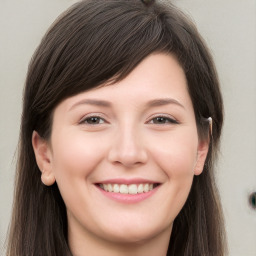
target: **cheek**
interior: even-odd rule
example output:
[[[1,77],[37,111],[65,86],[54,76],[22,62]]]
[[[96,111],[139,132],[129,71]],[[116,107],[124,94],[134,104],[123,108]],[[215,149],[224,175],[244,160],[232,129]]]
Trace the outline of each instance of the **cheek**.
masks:
[[[178,196],[184,197],[189,193],[192,182],[194,175],[194,168],[196,161],[196,152],[190,148],[186,147],[169,147],[169,150],[163,150],[157,154],[157,160],[156,160],[158,164],[165,174],[170,186],[169,187],[170,193],[174,193],[173,198],[178,200],[180,200]]]
[[[167,211],[166,220],[171,223],[176,217],[182,208],[186,201],[190,191],[193,180],[194,174],[194,168],[196,163],[197,147],[197,141],[192,137],[176,136],[169,139],[162,143],[162,145],[158,144],[154,148],[151,152],[156,164],[158,165],[165,175],[166,179],[168,182],[164,184],[165,188],[165,201],[163,202],[163,206]]]
[[[183,134],[175,134],[175,136],[167,136],[159,143],[160,139],[157,143],[152,144],[151,153],[157,163],[165,173],[170,179],[175,179],[180,177],[184,177],[193,175],[197,157],[197,136],[187,136]]]
[[[53,169],[57,184],[68,211],[80,213],[82,208],[83,210],[84,200],[83,195],[90,195],[90,180],[91,174],[97,167],[103,156],[103,150],[99,146],[102,142],[99,137],[93,136],[87,136],[82,132],[63,131],[64,130],[54,134],[52,143],[53,147]]]
[[[84,136],[82,132],[81,133],[77,132],[76,133],[70,132],[61,132],[54,136],[54,141],[51,143],[54,145],[53,152],[53,167],[56,177],[57,182],[62,180],[66,178],[68,182],[77,178],[84,178],[92,172],[97,164],[102,158],[103,154],[101,154],[100,141],[100,137],[88,136]],[[97,154],[94,153],[97,152]]]

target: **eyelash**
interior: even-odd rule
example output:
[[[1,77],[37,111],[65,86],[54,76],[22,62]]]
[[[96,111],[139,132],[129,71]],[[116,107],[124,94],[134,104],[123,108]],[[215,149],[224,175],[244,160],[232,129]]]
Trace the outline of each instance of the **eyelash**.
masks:
[[[160,119],[161,119],[165,121],[164,123],[159,123],[156,125],[160,125],[175,124],[179,124],[179,122],[173,118],[169,117],[170,116],[161,115],[158,115],[154,116],[154,117],[150,119],[148,123],[151,124],[156,124],[152,122],[155,120]]]
[[[149,124],[163,125],[174,124],[179,124],[179,122],[173,118],[169,117],[170,116],[160,115],[156,115],[148,121],[146,122]],[[79,123],[80,124],[92,125],[92,126],[96,125],[100,125],[106,123],[108,123],[104,118],[99,115],[90,115],[92,116],[88,116],[82,119]],[[95,120],[96,118],[96,124],[94,120],[93,122],[95,123],[90,123],[87,121],[92,121],[93,119]],[[154,123],[154,121],[161,122],[159,123]],[[163,121],[165,122],[162,122]]]
[[[105,119],[98,115],[90,115],[92,116],[88,116],[82,119],[79,123],[80,124],[82,124],[93,125],[91,126],[95,125],[99,125],[104,123],[108,123],[107,122]],[[99,121],[103,121],[100,123],[89,123],[88,121],[93,119],[97,119]]]

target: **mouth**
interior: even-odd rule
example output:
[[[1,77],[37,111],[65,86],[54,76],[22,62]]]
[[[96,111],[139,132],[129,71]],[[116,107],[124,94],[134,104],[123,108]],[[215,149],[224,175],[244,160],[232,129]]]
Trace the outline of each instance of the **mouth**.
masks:
[[[137,183],[131,184],[126,184],[108,183],[97,183],[96,185],[101,189],[105,191],[105,192],[121,194],[128,194],[133,195],[147,193],[153,190],[159,186],[161,184],[157,183],[141,183],[135,184]]]

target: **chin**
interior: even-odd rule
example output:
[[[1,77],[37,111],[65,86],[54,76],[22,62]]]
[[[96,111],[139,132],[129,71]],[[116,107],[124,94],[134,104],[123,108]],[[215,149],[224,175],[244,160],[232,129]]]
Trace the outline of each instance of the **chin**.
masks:
[[[147,223],[145,227],[140,226],[140,227],[133,225],[129,224],[118,228],[118,226],[114,229],[112,228],[110,232],[105,232],[109,234],[107,236],[109,241],[121,244],[142,244],[162,234],[163,233],[168,232],[171,234],[172,225],[171,225],[167,227],[155,226],[151,226]]]

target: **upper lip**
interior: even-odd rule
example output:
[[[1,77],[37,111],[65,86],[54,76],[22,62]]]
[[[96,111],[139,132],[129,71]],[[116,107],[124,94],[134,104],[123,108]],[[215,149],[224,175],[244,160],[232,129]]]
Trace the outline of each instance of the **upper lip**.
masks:
[[[144,184],[142,183],[157,184],[155,183],[159,184],[160,182],[153,180],[138,178],[129,179],[121,178],[115,178],[111,179],[103,180],[95,183],[98,184],[128,184],[126,185],[133,184]]]

